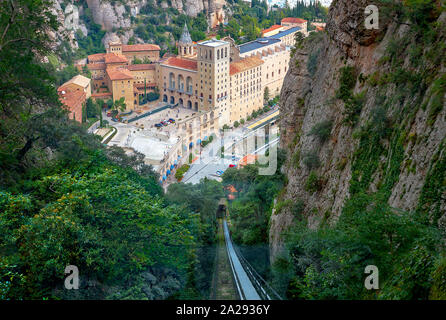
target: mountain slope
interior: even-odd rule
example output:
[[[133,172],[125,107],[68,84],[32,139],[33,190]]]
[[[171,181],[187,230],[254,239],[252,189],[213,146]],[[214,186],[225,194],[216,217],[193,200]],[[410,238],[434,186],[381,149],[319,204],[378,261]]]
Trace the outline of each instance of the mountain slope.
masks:
[[[368,30],[364,28],[364,9],[370,2],[340,0],[334,1],[330,9],[326,33],[314,33],[306,40],[298,40],[281,95],[281,144],[288,152],[287,161],[283,169],[288,178],[288,184],[278,201],[280,209],[272,215],[270,223],[270,244],[272,261],[287,252],[285,233],[298,222],[304,220],[310,231],[319,227],[332,226],[351,209],[356,212],[365,212],[379,203],[396,213],[414,212],[430,226],[443,233],[446,219],[446,114],[445,101],[446,85],[445,62],[446,14],[438,1],[425,1],[421,7],[417,1],[408,1],[404,4],[397,1],[375,1],[380,9],[380,30]],[[367,203],[353,207],[363,197],[368,197]]]

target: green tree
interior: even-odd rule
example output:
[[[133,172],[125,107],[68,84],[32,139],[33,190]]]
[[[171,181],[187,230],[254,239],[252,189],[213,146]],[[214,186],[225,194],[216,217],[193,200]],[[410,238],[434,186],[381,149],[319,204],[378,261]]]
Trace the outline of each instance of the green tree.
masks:
[[[112,105],[111,108],[112,110],[124,112],[126,109],[125,99],[126,98],[122,97],[118,100],[115,100]]]

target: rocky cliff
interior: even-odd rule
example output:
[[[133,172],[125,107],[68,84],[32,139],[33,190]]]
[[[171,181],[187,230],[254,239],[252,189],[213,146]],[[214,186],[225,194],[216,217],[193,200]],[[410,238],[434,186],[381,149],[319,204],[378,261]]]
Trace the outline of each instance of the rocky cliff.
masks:
[[[286,203],[272,214],[270,224],[270,244],[272,260],[284,249],[284,232],[298,220],[307,219],[309,229],[324,224],[335,224],[348,200],[359,194],[378,194],[398,212],[417,210],[426,214],[433,222],[441,227],[446,219],[446,182],[445,177],[446,163],[446,102],[445,47],[446,13],[434,10],[427,13],[426,19],[415,23],[400,15],[391,7],[383,7],[377,2],[380,12],[380,25],[378,30],[366,30],[364,26],[364,9],[371,1],[335,0],[331,5],[326,32],[314,34],[304,40],[298,40],[283,87],[280,100],[281,114],[281,145],[287,152],[287,162],[283,169],[288,179],[286,188],[277,203]]]
[[[87,0],[78,2],[75,6],[66,0],[54,0],[54,11],[57,15],[64,26],[59,31],[59,35],[53,35],[60,39],[68,35],[73,48],[77,47],[74,35],[77,30],[81,30],[84,35],[88,35],[88,30],[82,18],[86,14],[84,8],[88,8],[95,23],[101,25],[102,29],[107,31],[103,39],[103,43],[106,44],[111,40],[115,40],[119,39],[126,44],[131,36],[135,35],[132,26],[133,19],[139,16],[142,8],[148,4],[159,6],[164,9],[171,8],[177,9],[179,12],[195,18],[201,12],[212,12],[216,8],[220,8],[225,4],[225,0],[138,0],[122,1],[100,0]],[[74,14],[79,16],[79,19],[69,19]],[[68,20],[72,21],[69,27],[66,25]],[[120,30],[119,34],[115,31]]]

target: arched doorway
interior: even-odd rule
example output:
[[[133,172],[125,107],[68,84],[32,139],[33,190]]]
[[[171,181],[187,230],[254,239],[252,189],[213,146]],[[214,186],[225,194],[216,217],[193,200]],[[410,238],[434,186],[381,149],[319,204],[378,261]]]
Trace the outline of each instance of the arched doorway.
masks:
[[[168,99],[167,95],[164,94],[163,97],[163,102],[168,102]]]
[[[175,99],[172,95],[170,98],[170,104],[175,104]]]
[[[181,98],[180,97],[179,102],[180,107],[183,107],[183,99]]]
[[[195,102],[194,107],[195,111],[198,111],[198,102]]]
[[[187,103],[187,107],[188,109],[192,109],[192,104],[190,100],[188,100]]]

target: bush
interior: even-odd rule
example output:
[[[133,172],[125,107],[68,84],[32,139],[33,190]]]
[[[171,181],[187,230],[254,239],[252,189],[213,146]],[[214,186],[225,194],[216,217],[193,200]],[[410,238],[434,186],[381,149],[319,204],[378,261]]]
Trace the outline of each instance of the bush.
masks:
[[[311,77],[313,77],[317,70],[317,64],[320,53],[320,49],[311,53],[308,59],[307,65],[307,69]]]
[[[234,122],[234,127],[237,128],[240,126],[239,122],[237,121]]]
[[[352,96],[353,89],[356,83],[356,77],[357,77],[355,68],[352,66],[345,66],[347,67],[342,67],[340,70],[341,74],[340,79],[340,86],[336,94],[336,98],[343,100],[345,102],[347,102]]]
[[[314,150],[308,152],[303,155],[303,162],[309,170],[312,170],[317,168],[320,166],[320,162],[319,157],[316,151]]]
[[[299,218],[302,214],[304,210],[305,206],[305,203],[300,199],[299,199],[292,205],[291,209],[293,214],[296,218]]]
[[[333,124],[333,121],[329,120],[325,120],[325,121],[320,122],[313,126],[313,127],[308,134],[309,136],[312,135],[316,136],[320,141],[320,142],[324,143],[330,136]]]
[[[179,181],[183,178],[184,174],[189,170],[190,166],[189,164],[185,164],[178,168],[175,174],[175,178]]]
[[[316,172],[312,171],[311,172],[306,182],[305,186],[305,190],[311,193],[313,193],[321,190],[323,185],[322,181],[318,176]]]

